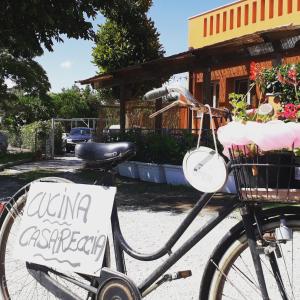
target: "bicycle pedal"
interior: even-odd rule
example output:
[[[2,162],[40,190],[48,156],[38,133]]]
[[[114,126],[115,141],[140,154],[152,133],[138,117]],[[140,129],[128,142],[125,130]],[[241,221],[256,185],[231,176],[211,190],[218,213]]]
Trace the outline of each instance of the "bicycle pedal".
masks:
[[[183,271],[179,271],[173,274],[172,276],[172,280],[183,279],[187,278],[188,277],[192,276],[192,274],[191,270],[185,270]]]

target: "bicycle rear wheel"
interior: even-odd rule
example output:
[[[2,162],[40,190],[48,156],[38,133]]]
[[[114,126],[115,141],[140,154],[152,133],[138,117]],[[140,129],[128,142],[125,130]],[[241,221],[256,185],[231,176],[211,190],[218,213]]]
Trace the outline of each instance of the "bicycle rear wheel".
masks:
[[[200,299],[205,300],[238,299],[257,300],[262,298],[246,236],[242,229],[241,230],[229,235],[219,245],[212,255],[208,264],[203,279],[200,291]],[[300,299],[300,221],[299,216],[288,216],[286,219],[287,225],[292,231],[292,239],[285,241],[279,241],[275,239],[275,231],[280,225],[279,219],[275,221],[270,221],[264,225],[262,234],[265,237],[266,245],[259,245],[260,258],[270,299]],[[274,263],[278,266],[279,272],[274,272]],[[278,284],[282,285],[281,286],[281,292]]]
[[[25,262],[20,260],[15,257],[14,250],[15,240],[19,231],[24,206],[26,202],[27,197],[26,192],[16,200],[11,202],[7,207],[5,212],[1,217],[0,242],[0,299],[8,300],[9,299],[13,300],[28,299],[40,300],[41,299],[56,299],[63,298],[63,296],[59,297],[48,290],[41,285],[38,280],[32,276],[28,270]],[[66,290],[71,292],[74,296],[72,299],[88,299],[88,292],[76,285],[71,283],[57,275],[53,269],[46,269],[45,275],[50,277],[61,285]],[[90,285],[90,281],[74,273],[66,273],[64,274],[85,284]]]

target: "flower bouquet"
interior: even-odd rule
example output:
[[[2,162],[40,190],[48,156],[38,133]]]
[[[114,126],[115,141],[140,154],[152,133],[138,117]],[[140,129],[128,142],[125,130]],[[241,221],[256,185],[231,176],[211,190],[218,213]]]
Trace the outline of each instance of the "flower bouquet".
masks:
[[[262,90],[263,97],[259,101],[258,108],[249,109],[244,96],[234,94],[230,96],[234,121],[218,129],[218,138],[224,148],[224,154],[231,159],[237,186],[241,200],[266,200],[288,202],[300,201],[300,182],[297,178],[299,163],[298,156],[300,152],[300,129],[299,74],[300,66],[288,65],[266,70],[259,69],[255,75],[251,72],[251,78]],[[268,97],[271,91],[277,97]]]

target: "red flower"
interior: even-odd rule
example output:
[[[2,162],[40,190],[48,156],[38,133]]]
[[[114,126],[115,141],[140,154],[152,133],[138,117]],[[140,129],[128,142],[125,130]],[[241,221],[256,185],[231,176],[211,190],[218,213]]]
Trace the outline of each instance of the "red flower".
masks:
[[[295,82],[296,82],[297,78],[297,73],[295,69],[293,68],[291,68],[288,72],[288,77]]]
[[[254,81],[257,80],[259,75],[260,75],[260,70],[261,72],[259,64],[253,61],[250,64],[250,77],[249,75],[250,80]]]
[[[289,120],[296,119],[297,117],[297,112],[299,108],[297,107],[300,105],[296,106],[296,105],[292,103],[289,103],[284,106],[284,111],[280,113],[279,112],[279,116]]]

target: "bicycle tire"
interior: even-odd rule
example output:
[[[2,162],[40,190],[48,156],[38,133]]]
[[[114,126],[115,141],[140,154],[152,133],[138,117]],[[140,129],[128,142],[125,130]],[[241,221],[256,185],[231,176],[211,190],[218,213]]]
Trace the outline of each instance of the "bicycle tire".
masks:
[[[259,291],[255,272],[242,222],[235,226],[228,232],[217,246],[211,256],[206,266],[201,283],[199,296],[199,300],[243,299],[262,299]],[[293,241],[297,248],[297,253],[292,255],[300,255],[300,214],[297,208],[294,215],[286,214],[287,226],[293,230]],[[282,299],[278,290],[275,279],[271,278],[270,270],[261,254],[260,255],[264,271],[264,275],[268,277],[266,281],[269,294],[273,294],[269,299]],[[300,299],[300,262],[296,262],[296,266],[292,260],[293,273],[298,269],[297,279],[298,287],[294,290],[294,284],[287,293],[292,296],[292,299]],[[263,233],[272,233],[280,224],[280,218],[277,214],[269,219],[266,219],[263,226]],[[248,269],[243,266],[245,263],[241,255],[248,256]],[[250,285],[254,285],[249,293],[250,288],[245,281],[253,281]],[[287,285],[290,278],[284,279],[281,280]],[[282,273],[289,273],[283,268],[279,271]],[[283,245],[280,249],[284,258],[283,249]],[[237,260],[241,260],[240,265],[237,265]],[[241,277],[239,282],[237,282],[238,275]],[[284,208],[280,214],[284,215]],[[295,238],[298,238],[295,244]],[[281,267],[284,264],[280,262]],[[297,292],[296,297],[293,295]],[[255,291],[253,288],[255,285]]]
[[[26,185],[22,192],[22,189],[18,191],[18,199],[12,198],[8,204],[0,219],[1,228],[0,229],[0,288],[0,299],[8,300],[21,299],[26,299],[32,297],[32,299],[66,299],[63,292],[59,292],[61,296],[55,295],[39,284],[37,280],[29,274],[26,266],[26,262],[17,261],[9,258],[13,258],[12,247],[14,230],[17,230],[18,223],[20,222],[22,210],[26,202],[27,192],[29,185]],[[55,280],[73,294],[75,299],[87,299],[88,292],[65,280],[56,275],[45,273],[46,275]],[[36,181],[59,182],[67,182],[71,183],[71,181],[61,178],[48,177],[40,179]],[[77,274],[67,274],[78,280],[79,276],[81,281],[85,280],[82,277]],[[86,279],[85,283],[91,283],[86,281]]]

